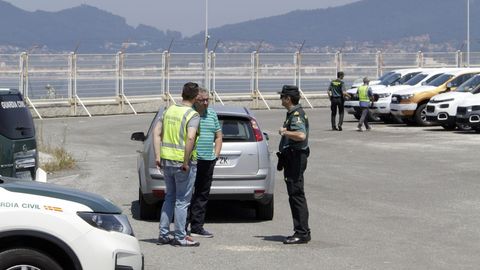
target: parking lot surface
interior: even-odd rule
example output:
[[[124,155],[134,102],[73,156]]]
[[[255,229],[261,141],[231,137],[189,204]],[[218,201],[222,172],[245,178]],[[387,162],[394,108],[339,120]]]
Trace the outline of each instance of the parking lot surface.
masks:
[[[138,207],[138,180],[136,168],[136,150],[141,149],[141,144],[130,140],[130,133],[137,131],[146,131],[154,114],[36,120],[37,132],[44,142],[53,145],[63,144],[77,159],[77,169],[49,175],[49,182],[65,185],[101,194],[120,206],[129,217],[145,256],[146,269],[368,269],[477,269],[480,264],[480,188],[478,156],[480,148],[480,135],[473,132],[445,131],[440,127],[413,127],[402,125],[372,124],[373,131],[357,133],[355,119],[347,114],[343,132],[330,131],[330,110],[325,108],[306,110],[310,121],[310,141],[311,153],[305,177],[305,189],[309,206],[312,241],[306,245],[282,245],[283,237],[292,234],[292,221],[285,187],[281,174],[277,172],[275,194],[275,215],[273,221],[259,222],[255,220],[254,211],[239,203],[216,203],[209,206],[205,228],[216,235],[211,239],[197,239],[202,243],[197,249],[154,245],[158,234],[158,221],[142,221],[137,219]],[[285,110],[254,111],[262,129],[270,135],[270,150],[275,153],[280,137],[277,132],[285,117]]]

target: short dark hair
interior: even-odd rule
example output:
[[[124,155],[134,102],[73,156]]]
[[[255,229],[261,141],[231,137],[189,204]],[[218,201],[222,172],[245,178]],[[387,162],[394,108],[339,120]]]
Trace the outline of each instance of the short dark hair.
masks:
[[[182,98],[185,100],[191,100],[196,98],[199,92],[199,86],[197,83],[191,82],[186,82],[188,83],[184,84],[182,92]]]
[[[339,71],[338,73],[337,71],[337,78],[339,78],[344,77],[344,72],[343,71]]]
[[[293,105],[297,105],[299,103],[300,97],[299,95],[295,96],[289,96],[291,101]]]

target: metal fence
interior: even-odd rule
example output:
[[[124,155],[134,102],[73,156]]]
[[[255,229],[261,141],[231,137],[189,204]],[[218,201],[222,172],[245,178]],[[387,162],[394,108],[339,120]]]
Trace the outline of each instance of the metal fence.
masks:
[[[223,96],[233,95],[243,95],[257,101],[263,99],[263,95],[267,95],[277,91],[284,84],[297,84],[305,95],[323,93],[327,88],[329,81],[335,77],[337,71],[342,70],[346,73],[345,81],[348,85],[356,79],[364,76],[377,77],[390,70],[402,68],[427,67],[463,67],[466,63],[466,55],[462,52],[373,53],[303,53],[297,52],[292,54],[268,53],[201,53],[126,53],[120,52],[114,55],[96,54],[0,54],[0,87],[19,88],[31,106],[40,103],[65,103],[84,106],[83,101],[113,100],[122,104],[130,104],[130,100],[153,97],[162,98],[167,102],[174,101],[174,96],[179,96],[183,84],[188,81],[196,81],[212,91],[217,101],[221,101]],[[480,67],[480,53],[470,53],[470,66]]]

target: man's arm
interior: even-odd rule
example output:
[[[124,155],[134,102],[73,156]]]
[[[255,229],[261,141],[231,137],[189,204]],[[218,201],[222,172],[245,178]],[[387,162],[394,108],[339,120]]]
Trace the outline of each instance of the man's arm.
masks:
[[[290,139],[296,141],[304,141],[306,138],[306,136],[304,132],[302,131],[289,131],[285,128],[281,128],[279,131],[279,133],[281,136],[285,136]]]
[[[185,144],[184,161],[182,167],[183,170],[188,170],[189,164],[194,146],[197,134],[197,128],[193,127],[188,127],[187,130],[187,140]]]
[[[214,143],[215,141],[215,146],[214,153],[217,158],[221,155],[220,154],[223,142],[223,135],[221,130],[220,130],[215,133],[215,138]]]
[[[155,160],[156,162],[157,168],[161,168],[161,160],[160,156],[161,152],[162,129],[162,122],[160,119],[156,124],[154,129],[153,132],[153,144],[155,156]]]

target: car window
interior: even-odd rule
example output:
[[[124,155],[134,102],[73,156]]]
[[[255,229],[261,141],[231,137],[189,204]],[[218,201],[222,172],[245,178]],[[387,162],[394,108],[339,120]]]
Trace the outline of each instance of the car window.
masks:
[[[222,128],[223,138],[223,142],[251,142],[255,141],[255,139],[253,131],[250,120],[248,118],[225,116],[219,116],[219,121]]]
[[[33,120],[29,110],[26,105],[22,98],[20,92],[15,94],[4,94],[0,95],[0,134],[8,138],[13,139],[21,139],[34,137],[35,135]]]
[[[429,86],[433,86],[437,87],[443,84],[453,77],[455,75],[449,74],[444,74],[442,75],[428,83]]]
[[[456,87],[460,86],[460,85],[468,80],[476,74],[469,73],[471,74],[464,74],[459,76],[451,81],[452,87]]]
[[[408,85],[413,86],[417,84],[423,80],[424,78],[428,76],[428,74],[420,73],[422,74],[418,74],[407,81],[406,82],[405,84]]]
[[[459,86],[456,91],[461,92],[469,92],[473,91],[476,87],[480,85],[480,75],[478,75],[471,78]]]
[[[399,84],[403,84],[421,72],[412,72],[414,73],[410,73],[405,75],[401,77],[398,81]]]
[[[436,74],[427,79],[425,82],[427,84],[434,80],[440,76],[444,74],[442,73],[438,73],[440,74]]]
[[[163,113],[164,109],[165,108],[163,108],[159,110],[156,114],[151,123],[148,131],[146,136],[149,137],[151,133],[152,133],[154,128],[156,124],[160,119]]]
[[[381,84],[386,86],[391,85],[397,81],[401,76],[402,75],[398,73],[394,73],[389,76],[383,79],[380,83]]]

